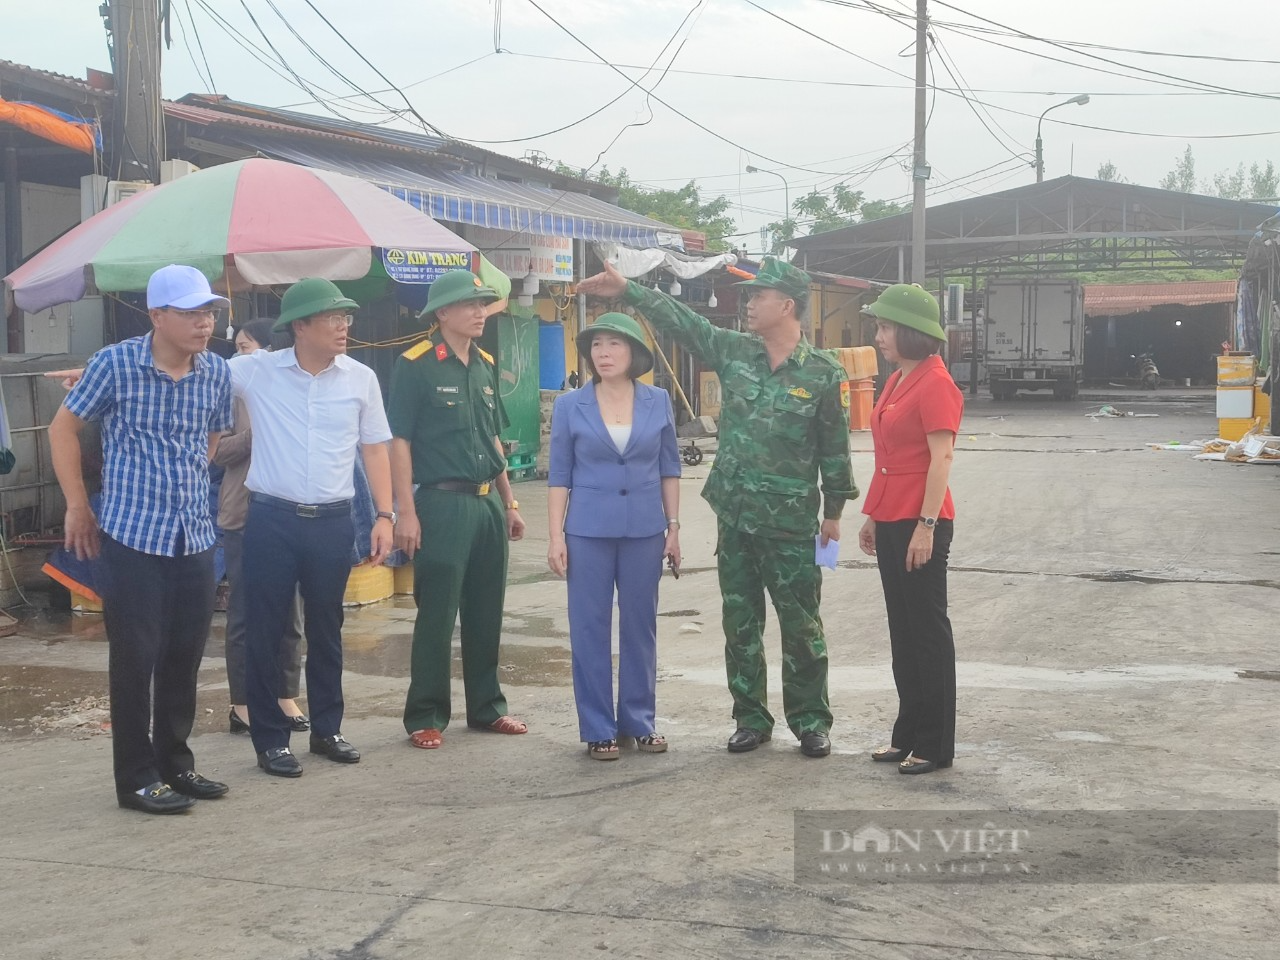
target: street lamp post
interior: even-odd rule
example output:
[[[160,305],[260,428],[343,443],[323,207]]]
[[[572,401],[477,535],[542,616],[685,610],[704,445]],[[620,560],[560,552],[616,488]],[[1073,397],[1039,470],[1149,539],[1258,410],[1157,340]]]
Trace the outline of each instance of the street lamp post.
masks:
[[[1088,94],[1082,94],[1047,108],[1040,116],[1037,125],[1037,131],[1035,145],[1035,157],[1036,183],[1043,182],[1044,169],[1043,158],[1043,144],[1041,134],[1041,125],[1045,115],[1052,110],[1062,106],[1074,104],[1085,105],[1091,100]]]
[[[776,171],[763,169],[757,167],[753,165],[747,165],[744,171],[748,173],[768,173],[777,176],[782,180],[784,187],[784,198],[785,204],[783,222],[789,219],[790,215],[789,190],[789,185],[785,177]]]

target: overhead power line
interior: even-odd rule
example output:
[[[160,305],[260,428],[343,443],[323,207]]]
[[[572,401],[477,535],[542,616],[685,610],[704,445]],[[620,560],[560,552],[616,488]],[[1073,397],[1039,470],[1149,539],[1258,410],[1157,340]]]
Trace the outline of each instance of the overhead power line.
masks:
[[[933,0],[939,5],[958,12],[979,21],[1011,31],[1021,38],[1038,42],[1094,60],[1160,79],[1180,85],[1193,84],[1199,87],[1244,96],[1265,99],[1280,99],[1275,96],[1182,77],[1176,75],[1129,64],[1083,50],[1075,49],[1061,42],[1038,36],[976,14],[942,0]],[[1032,53],[1031,55],[1040,56],[1045,55]],[[1103,72],[1111,72],[1100,69],[1096,68]],[[1144,79],[1142,76],[1133,79]]]
[[[492,145],[501,144],[520,143],[543,138],[580,125],[598,115],[621,100],[639,86],[647,75],[654,70],[657,64],[697,9],[702,5],[700,0],[686,15],[641,76],[635,79],[630,79],[627,87],[614,97],[591,112],[575,120],[539,134],[507,139],[474,139],[468,138],[466,142]],[[658,82],[662,80],[670,69],[670,63]]]
[[[719,133],[675,107],[669,102],[655,94],[650,94],[651,98],[694,126],[713,137],[723,142],[776,165],[815,173],[830,174],[832,171],[820,171],[788,163],[748,147]],[[534,0],[525,0],[548,20],[582,47],[629,82],[631,78],[569,29]]]
[[[343,32],[337,29],[333,24],[316,6],[311,0],[303,0],[307,5],[330,29],[335,35],[392,89],[399,94],[404,101],[409,111],[425,129],[445,139],[451,139],[446,134],[420,114],[404,92],[397,86],[375,65],[353,45]]]

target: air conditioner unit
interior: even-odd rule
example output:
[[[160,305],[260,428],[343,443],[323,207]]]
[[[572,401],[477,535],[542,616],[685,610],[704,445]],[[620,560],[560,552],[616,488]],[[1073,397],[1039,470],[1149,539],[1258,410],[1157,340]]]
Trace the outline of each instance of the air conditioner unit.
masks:
[[[153,187],[155,185],[147,181],[110,181],[107,186],[106,205],[109,206],[118,203]]]
[[[199,167],[188,161],[182,160],[167,160],[160,163],[160,180],[162,184],[199,171]]]

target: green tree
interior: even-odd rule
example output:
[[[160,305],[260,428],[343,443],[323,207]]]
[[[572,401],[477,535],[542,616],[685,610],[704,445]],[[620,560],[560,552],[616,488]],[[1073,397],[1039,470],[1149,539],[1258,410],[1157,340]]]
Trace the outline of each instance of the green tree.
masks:
[[[727,214],[732,202],[723,195],[704,201],[697,183],[692,180],[678,189],[650,189],[632,182],[625,167],[613,174],[604,166],[598,173],[586,178],[618,189],[618,205],[624,208],[675,227],[699,231],[706,235],[708,250],[724,251],[730,248],[725,238],[735,232],[736,224]],[[556,171],[564,175],[582,178],[583,172],[559,163]]]
[[[1251,165],[1248,178],[1247,198],[1256,199],[1276,198],[1280,190],[1280,172],[1275,167],[1272,161],[1268,160],[1264,167],[1260,168],[1256,162]]]
[[[1096,175],[1096,179],[1107,182],[1125,182],[1123,177],[1119,175],[1116,165],[1109,160],[1099,165]]]
[[[1244,195],[1246,188],[1246,176],[1244,164],[1240,162],[1234,172],[1223,170],[1214,175],[1212,185],[1212,194],[1219,197],[1231,199],[1239,199]]]
[[[1174,168],[1160,181],[1159,186],[1163,189],[1191,193],[1196,192],[1197,185],[1194,155],[1191,146],[1187,145],[1185,151],[1176,162]]]
[[[854,190],[843,184],[837,184],[829,193],[814,190],[793,202],[792,207],[795,216],[766,225],[765,230],[772,239],[771,252],[777,254],[783,252],[787,242],[797,236],[800,224],[807,226],[809,235],[822,233],[859,223],[894,215],[908,210],[909,206],[885,200],[866,201],[862,191]]]

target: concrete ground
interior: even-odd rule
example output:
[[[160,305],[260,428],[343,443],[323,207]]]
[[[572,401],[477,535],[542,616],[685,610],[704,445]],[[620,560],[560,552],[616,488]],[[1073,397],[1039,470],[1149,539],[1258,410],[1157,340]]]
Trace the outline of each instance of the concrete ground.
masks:
[[[230,782],[231,794],[181,817],[157,818],[116,809],[110,782],[110,738],[101,732],[106,654],[99,623],[44,613],[0,644],[0,958],[232,957],[249,960],[392,958],[775,957],[946,958],[1274,958],[1280,955],[1275,884],[1136,883],[1094,884],[874,881],[795,883],[792,816],[798,810],[875,811],[885,823],[905,811],[1147,810],[1214,811],[1277,808],[1277,555],[1280,551],[1280,468],[1207,463],[1143,445],[1215,434],[1211,402],[1137,397],[1119,407],[1159,418],[1087,419],[1097,402],[971,401],[959,440],[953,486],[959,510],[950,584],[959,666],[958,756],[953,769],[910,779],[867,756],[886,740],[896,706],[878,572],[856,549],[857,509],[849,511],[840,568],[826,574],[823,613],[829,635],[835,752],[826,760],[803,759],[785,728],[755,754],[728,755],[723,744],[733,727],[724,683],[712,515],[697,494],[709,464],[690,470],[683,485],[683,577],[663,580],[660,608],[659,728],[673,741],[670,753],[594,763],[578,742],[570,683],[564,585],[545,572],[545,488],[534,482],[518,487],[530,535],[513,548],[502,671],[513,713],[530,721],[529,735],[509,738],[450,726],[441,751],[412,750],[399,724],[414,609],[400,600],[351,612],[347,629],[348,736],[365,754],[354,768],[303,755],[306,776],[289,782],[258,773],[248,741],[225,733],[226,689],[218,625],[201,676],[201,715],[194,745],[201,772]],[[870,435],[853,435],[855,475],[864,486],[870,475]]]

